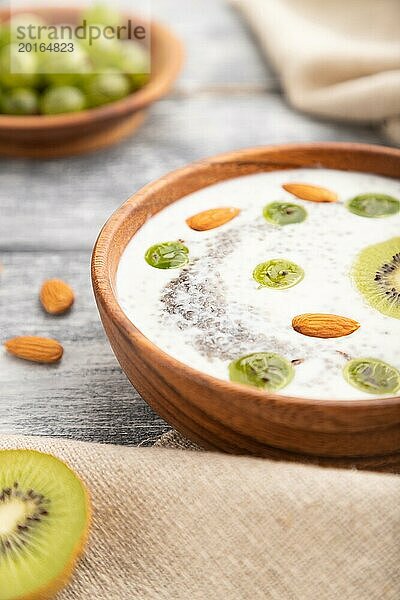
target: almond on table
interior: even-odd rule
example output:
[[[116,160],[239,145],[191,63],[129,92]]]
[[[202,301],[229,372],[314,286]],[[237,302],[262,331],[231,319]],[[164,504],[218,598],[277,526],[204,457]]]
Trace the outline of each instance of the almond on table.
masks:
[[[282,186],[286,191],[301,199],[308,201],[325,203],[334,202],[338,202],[338,195],[334,192],[328,189],[322,187],[309,184],[297,183],[287,183]]]
[[[240,213],[240,209],[229,207],[219,208],[207,210],[199,213],[191,217],[186,220],[187,225],[193,230],[202,231],[210,230],[221,226],[232,220]]]
[[[21,359],[33,362],[48,364],[56,363],[63,357],[63,347],[58,341],[48,338],[32,336],[19,336],[11,339],[5,342],[4,346],[9,353]]]
[[[52,279],[44,282],[40,291],[40,300],[43,307],[49,314],[58,315],[65,313],[70,309],[74,302],[74,293],[71,287],[66,283],[59,279]]]
[[[359,329],[360,324],[354,320],[349,318],[332,314],[303,314],[293,318],[292,323],[293,329],[299,333],[310,337],[325,338],[335,338],[347,336]]]

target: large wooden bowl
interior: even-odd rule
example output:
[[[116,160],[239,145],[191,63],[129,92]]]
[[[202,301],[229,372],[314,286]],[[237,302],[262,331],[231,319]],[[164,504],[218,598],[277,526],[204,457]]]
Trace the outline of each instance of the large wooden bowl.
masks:
[[[24,116],[0,115],[0,156],[9,156],[33,158],[48,158],[64,156],[97,150],[114,144],[132,133],[143,122],[147,107],[168,93],[179,73],[183,62],[183,48],[179,40],[166,28],[155,22],[151,22],[151,80],[146,86],[123,99],[100,107],[74,113],[51,116]],[[48,23],[75,23],[81,10],[74,8],[35,8],[28,12],[42,16]],[[9,20],[10,14],[9,9],[0,9],[0,22]],[[133,23],[141,22],[132,15]],[[13,12],[27,12],[27,8]]]
[[[244,150],[201,161],[168,175],[137,192],[109,219],[97,240],[92,259],[92,277],[95,295],[103,324],[117,358],[133,385],[156,412],[183,434],[206,448],[280,458],[319,462],[323,464],[393,470],[400,468],[400,397],[380,399],[333,401],[298,398],[263,392],[244,386],[216,379],[189,367],[166,354],[150,341],[131,323],[118,304],[114,286],[119,259],[127,244],[149,217],[184,196],[214,183],[239,176],[255,173],[300,167],[323,167],[344,170],[352,170],[395,177],[400,175],[400,151],[379,146],[327,143],[269,147]]]

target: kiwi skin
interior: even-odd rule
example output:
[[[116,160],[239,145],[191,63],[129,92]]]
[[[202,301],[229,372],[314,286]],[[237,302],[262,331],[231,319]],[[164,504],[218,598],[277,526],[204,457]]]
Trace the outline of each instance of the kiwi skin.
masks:
[[[92,505],[88,489],[82,480],[75,471],[68,466],[65,462],[51,454],[41,452],[27,448],[0,451],[3,453],[14,453],[20,451],[25,451],[31,454],[35,454],[45,455],[62,463],[78,480],[81,484],[84,491],[87,515],[86,528],[78,541],[69,561],[60,575],[46,586],[15,599],[16,600],[52,600],[56,594],[64,588],[69,582],[75,568],[76,564],[82,555],[89,539],[90,528],[92,520]]]
[[[396,274],[396,286],[397,284],[397,279],[400,283],[400,262],[396,255],[400,254],[400,237],[396,237],[386,241],[370,246],[361,251],[354,264],[352,270],[352,277],[358,289],[370,306],[371,306],[383,314],[390,317],[400,319],[400,296],[393,303],[393,298],[389,298],[395,283],[392,281],[387,284],[387,289],[385,289],[385,279],[390,279],[392,275]],[[400,295],[400,285],[395,289]],[[394,270],[389,269],[393,264]]]

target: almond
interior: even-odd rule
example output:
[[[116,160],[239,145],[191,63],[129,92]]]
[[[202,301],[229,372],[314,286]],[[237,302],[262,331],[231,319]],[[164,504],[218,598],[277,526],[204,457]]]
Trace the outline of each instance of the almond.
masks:
[[[29,361],[48,364],[57,362],[62,358],[63,352],[63,348],[60,343],[53,339],[30,336],[23,336],[21,337],[16,337],[5,342],[5,347],[9,353],[19,358]]]
[[[52,279],[44,282],[40,291],[40,300],[45,310],[49,313],[55,315],[59,315],[64,313],[70,309],[74,301],[74,293],[71,287],[63,281],[59,279]]]
[[[301,199],[308,201],[325,203],[330,202],[337,202],[338,198],[337,194],[325,188],[317,186],[307,184],[299,183],[289,183],[282,185],[283,189]]]
[[[349,318],[332,314],[303,314],[293,318],[292,325],[295,331],[307,336],[321,338],[336,338],[349,335],[356,331],[360,326],[360,324],[354,320]]]
[[[230,207],[228,208],[219,208],[207,210],[197,214],[191,217],[186,220],[187,225],[193,230],[202,231],[213,229],[221,226],[235,218],[240,213],[240,209]]]

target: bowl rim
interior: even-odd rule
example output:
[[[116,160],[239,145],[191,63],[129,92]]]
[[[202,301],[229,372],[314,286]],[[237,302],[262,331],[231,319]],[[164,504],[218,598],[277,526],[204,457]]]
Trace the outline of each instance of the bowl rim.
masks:
[[[87,109],[74,113],[64,113],[57,115],[41,115],[21,116],[0,114],[0,131],[13,130],[50,130],[54,128],[84,126],[91,123],[111,119],[117,115],[123,117],[135,112],[142,110],[165,95],[170,90],[182,67],[184,60],[184,49],[183,44],[168,27],[153,20],[150,23],[152,46],[154,40],[163,39],[168,43],[170,50],[167,60],[162,70],[142,88],[121,99],[102,106]],[[40,6],[32,7],[28,6],[18,9],[18,12],[28,12],[32,14],[41,14],[49,11],[54,14],[68,12],[72,14],[79,14],[83,8],[75,7],[52,7]],[[10,16],[10,8],[0,8],[0,24],[5,17]],[[131,19],[135,18],[135,14],[127,14]]]
[[[386,407],[400,407],[400,396],[365,399],[324,399],[290,396],[263,391],[253,387],[231,382],[207,374],[180,361],[161,349],[141,332],[128,317],[123,310],[118,301],[111,274],[110,250],[115,246],[115,239],[120,229],[139,205],[146,202],[147,196],[180,180],[189,174],[204,172],[210,165],[214,164],[238,161],[249,156],[253,156],[250,162],[257,163],[253,155],[268,152],[289,152],[307,150],[327,152],[331,151],[347,153],[354,151],[363,152],[367,155],[375,154],[394,159],[400,163],[400,150],[380,145],[346,142],[310,142],[250,147],[235,151],[216,155],[209,158],[198,160],[158,178],[137,191],[112,214],[101,230],[94,246],[91,262],[92,285],[97,302],[127,340],[132,341],[151,356],[160,364],[174,370],[178,370],[189,378],[196,379],[197,383],[209,389],[217,387],[225,390],[228,395],[230,391],[241,392],[261,404],[273,402],[281,406],[303,407],[308,410],[325,410],[333,414],[346,408],[347,414],[379,411]],[[291,168],[313,168],[324,167],[322,163]],[[277,170],[284,168],[277,163]],[[185,197],[185,194],[169,204]],[[234,175],[225,179],[235,179]],[[125,248],[121,248],[121,256]],[[351,172],[357,169],[347,169]],[[201,187],[208,187],[211,183]]]

